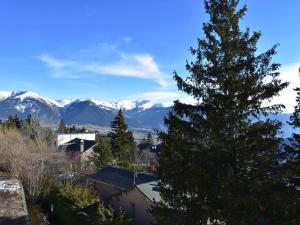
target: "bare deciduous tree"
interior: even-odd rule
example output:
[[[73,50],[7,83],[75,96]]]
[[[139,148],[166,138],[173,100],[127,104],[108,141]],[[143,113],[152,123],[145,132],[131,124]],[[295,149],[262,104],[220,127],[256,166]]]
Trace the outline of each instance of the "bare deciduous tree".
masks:
[[[36,141],[24,135],[17,130],[9,129],[10,130],[0,131],[0,168],[3,168],[13,176],[19,178],[22,182],[25,190],[30,201],[35,201],[40,197],[49,174],[56,174],[56,168],[62,167],[55,164],[59,163],[63,164],[64,160],[64,155],[56,151],[41,139]]]

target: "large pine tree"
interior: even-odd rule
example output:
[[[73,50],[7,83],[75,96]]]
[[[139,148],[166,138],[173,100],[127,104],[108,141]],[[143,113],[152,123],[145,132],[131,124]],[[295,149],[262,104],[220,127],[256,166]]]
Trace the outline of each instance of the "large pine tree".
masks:
[[[196,104],[185,104],[178,101],[174,102],[174,109],[165,120],[169,132],[161,133],[162,149],[159,159],[158,175],[162,178],[160,185],[163,202],[156,204],[153,211],[159,225],[172,225],[223,224],[230,225],[239,224],[293,224],[294,215],[295,211],[291,210],[289,200],[291,196],[287,189],[278,158],[278,149],[281,140],[277,135],[281,125],[278,121],[266,120],[262,118],[270,113],[279,113],[284,106],[280,105],[263,104],[279,94],[287,85],[278,79],[280,65],[272,62],[272,58],[276,53],[276,45],[266,52],[258,54],[257,49],[257,43],[261,35],[260,32],[250,32],[248,27],[244,32],[240,28],[240,22],[247,10],[246,6],[238,8],[239,0],[205,0],[205,8],[210,18],[209,22],[203,24],[204,38],[198,40],[198,48],[191,48],[191,53],[196,59],[192,62],[188,62],[186,66],[189,75],[184,79],[175,72],[174,77],[180,90],[195,98]]]
[[[296,193],[295,204],[297,205],[295,208],[297,212],[299,212],[300,210],[300,132],[299,134],[300,126],[300,88],[296,88],[295,91],[297,92],[295,109],[290,119],[290,125],[292,125],[296,132],[294,133],[285,146],[284,159],[285,164],[284,164],[290,187],[294,189]],[[300,213],[298,213],[298,215],[297,220],[297,224],[300,224]]]
[[[122,110],[119,110],[114,120],[112,121],[111,125],[112,131],[107,135],[111,138],[111,142],[112,152],[114,157],[117,161],[119,165],[126,166],[128,166],[135,161],[135,156],[136,148],[132,132],[128,130],[128,126],[125,120],[124,114],[123,114]]]

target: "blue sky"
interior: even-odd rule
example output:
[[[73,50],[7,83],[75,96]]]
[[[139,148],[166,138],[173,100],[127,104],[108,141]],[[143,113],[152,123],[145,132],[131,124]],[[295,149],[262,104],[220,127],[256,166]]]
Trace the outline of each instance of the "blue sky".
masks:
[[[55,99],[66,98],[97,98],[109,101],[115,101],[123,99],[150,99],[156,101],[167,101],[181,97],[172,78],[172,73],[175,70],[184,75],[185,60],[191,58],[187,48],[196,45],[196,38],[202,36],[201,24],[206,21],[207,17],[204,13],[202,0],[190,0],[186,1],[178,0],[132,0],[128,1],[120,0],[25,0],[2,0],[0,4],[0,90],[4,91],[17,90],[30,90]],[[258,1],[251,0],[247,1],[249,12],[241,24],[249,26],[252,30],[260,30],[263,34],[259,46],[259,50],[264,50],[279,42],[277,61],[283,65],[282,72],[282,77],[296,85],[300,84],[298,79],[297,68],[300,63],[300,31],[299,26],[300,16],[299,12],[300,4],[299,0],[281,1],[268,0]],[[290,88],[278,101],[284,101],[292,93]],[[295,102],[288,100],[291,106]]]

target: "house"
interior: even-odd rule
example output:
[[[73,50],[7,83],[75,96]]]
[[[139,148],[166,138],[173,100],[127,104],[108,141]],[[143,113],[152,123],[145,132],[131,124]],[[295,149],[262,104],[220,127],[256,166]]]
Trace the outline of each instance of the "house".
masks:
[[[79,158],[80,156],[81,161],[87,161],[89,156],[92,154],[93,150],[93,149],[96,145],[97,144],[95,140],[86,140],[78,138],[76,138],[74,139],[69,141],[59,146],[59,149],[65,152],[66,152],[66,154],[72,158]]]
[[[124,212],[128,215],[134,220],[137,225],[150,225],[155,222],[155,218],[151,214],[152,207],[155,202],[161,201],[160,192],[157,181],[153,181],[137,185],[132,188],[115,196],[113,196],[109,202],[112,208]]]
[[[80,162],[86,162],[93,151],[93,149],[96,145],[96,133],[94,132],[84,132],[82,133],[58,133],[57,135],[57,139],[56,143],[59,150],[65,151],[67,155],[71,157],[72,159],[76,159],[80,158]]]
[[[85,132],[81,133],[58,133],[57,135],[57,139],[56,143],[57,147],[59,147],[64,144],[77,138],[80,139],[84,140],[88,140],[95,141],[96,139],[96,133],[94,132]]]
[[[108,166],[101,170],[96,173],[91,179],[93,187],[100,196],[102,200],[109,204],[114,210],[124,212],[134,219],[137,225],[149,225],[155,220],[151,214],[151,210],[152,206],[155,201],[160,201],[160,192],[157,183],[159,179],[155,176],[145,173],[140,173],[134,172],[121,168]]]

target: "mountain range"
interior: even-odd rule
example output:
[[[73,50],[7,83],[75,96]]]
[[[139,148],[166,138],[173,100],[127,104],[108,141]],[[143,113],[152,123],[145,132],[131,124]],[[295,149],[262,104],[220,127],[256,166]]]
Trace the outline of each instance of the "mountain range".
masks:
[[[164,123],[164,118],[171,109],[171,107],[160,103],[154,103],[147,100],[132,101],[126,100],[115,102],[108,102],[96,99],[70,99],[54,100],[30,91],[11,92],[0,92],[0,119],[5,120],[11,115],[17,115],[21,118],[25,119],[29,113],[40,120],[43,125],[53,127],[57,126],[62,118],[66,124],[86,125],[90,125],[102,127],[109,127],[119,109],[124,110],[125,118],[130,128],[161,129]]]
[[[57,127],[61,119],[63,119],[65,123],[70,125],[72,124],[85,126],[104,127],[109,127],[116,114],[120,109],[124,111],[125,118],[130,128],[135,129],[164,129],[164,117],[171,111],[172,107],[161,103],[156,103],[146,100],[141,100],[133,101],[125,100],[117,102],[108,102],[96,99],[68,99],[54,100],[30,91],[13,91],[11,92],[0,92],[0,120],[6,120],[11,115],[17,115],[22,119],[26,118],[28,114],[31,114],[39,119],[44,126]],[[284,137],[290,136],[293,131],[292,127],[286,122],[289,120],[290,114],[282,113],[271,117],[283,122],[282,132]]]

